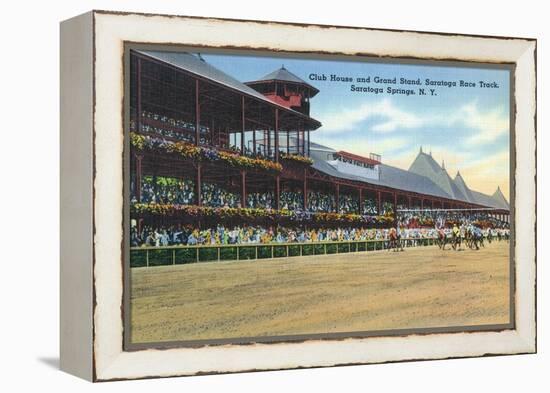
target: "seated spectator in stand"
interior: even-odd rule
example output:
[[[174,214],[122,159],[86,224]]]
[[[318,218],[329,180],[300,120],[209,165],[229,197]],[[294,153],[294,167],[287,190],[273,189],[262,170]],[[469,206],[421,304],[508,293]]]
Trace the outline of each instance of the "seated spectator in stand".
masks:
[[[177,204],[181,204],[185,205],[194,203],[194,183],[189,180],[183,180],[174,178],[164,177],[145,176],[142,181],[141,188],[141,203]],[[132,202],[137,202],[137,198],[134,190],[134,194],[132,197]],[[132,185],[132,190],[136,187]]]
[[[370,215],[372,216],[377,215],[377,204],[375,200],[366,198],[363,202],[363,209],[362,214],[365,215]]]
[[[280,196],[280,205],[282,210],[303,210],[303,196],[302,192],[298,191],[281,191]]]
[[[358,199],[350,195],[343,194],[339,194],[339,213],[343,214],[352,213],[358,214],[359,212],[359,206]]]
[[[255,192],[247,194],[247,208],[254,208],[273,209],[275,200],[273,192]]]
[[[335,199],[333,195],[328,194],[317,191],[308,191],[308,210],[311,212],[335,212]]]

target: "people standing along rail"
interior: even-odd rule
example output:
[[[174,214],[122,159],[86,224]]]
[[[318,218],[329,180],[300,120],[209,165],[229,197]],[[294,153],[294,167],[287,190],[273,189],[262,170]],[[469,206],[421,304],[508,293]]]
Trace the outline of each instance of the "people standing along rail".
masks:
[[[265,244],[276,243],[311,243],[327,241],[335,242],[364,241],[378,240],[387,242],[385,248],[401,249],[421,244],[422,239],[438,239],[440,248],[444,249],[444,243],[441,247],[442,235],[449,236],[448,230],[431,228],[401,228],[398,232],[396,229],[339,227],[335,228],[309,228],[274,226],[249,225],[227,226],[219,224],[213,228],[198,228],[188,225],[144,226],[140,232],[134,224],[131,228],[130,242],[132,247],[154,247],[175,246]],[[480,231],[482,237],[496,237],[499,241],[509,238],[509,229],[493,229],[489,231]]]

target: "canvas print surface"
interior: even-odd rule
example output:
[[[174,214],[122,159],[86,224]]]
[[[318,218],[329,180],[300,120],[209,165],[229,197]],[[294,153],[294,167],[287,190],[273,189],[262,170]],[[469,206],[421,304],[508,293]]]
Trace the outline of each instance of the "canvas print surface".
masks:
[[[128,166],[126,178],[126,243],[125,334],[128,347],[263,342],[453,331],[513,329],[513,262],[510,251],[513,226],[510,203],[511,143],[512,68],[501,65],[276,54],[136,46],[126,50],[126,150]]]

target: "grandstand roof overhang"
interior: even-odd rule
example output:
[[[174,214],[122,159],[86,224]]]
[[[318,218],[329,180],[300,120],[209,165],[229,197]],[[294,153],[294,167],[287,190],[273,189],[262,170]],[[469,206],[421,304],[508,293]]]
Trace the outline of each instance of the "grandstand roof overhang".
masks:
[[[333,182],[333,183],[371,191],[380,191],[384,193],[395,194],[401,196],[434,201],[443,202],[465,208],[483,208],[490,209],[496,213],[509,213],[509,208],[505,206],[496,205],[488,198],[484,198],[478,197],[474,200],[470,201],[461,199],[457,199],[446,193],[428,178],[408,171],[380,163],[380,178],[377,180],[341,172],[331,165],[319,154],[313,150],[314,165],[310,168],[308,175],[313,179],[316,179]],[[484,196],[483,194],[471,191],[477,195]]]
[[[468,210],[489,211],[494,213],[505,214],[509,214],[509,209],[499,208],[492,206],[486,206],[482,204],[459,200],[454,199],[448,196],[436,195],[429,193],[424,193],[420,191],[414,191],[392,186],[378,182],[370,182],[365,179],[352,178],[338,176],[334,174],[329,174],[324,171],[314,167],[308,169],[308,179],[328,182],[342,186],[374,192],[380,192],[387,195],[392,195],[420,200],[444,202],[450,206],[457,206],[453,210]],[[436,208],[433,210],[441,210],[441,208]]]
[[[283,131],[313,131],[322,126],[321,122],[304,114],[274,102],[250,87],[210,65],[203,60],[189,53],[175,52],[165,52],[142,50],[132,50],[132,55],[158,65],[163,68],[165,72],[176,71],[188,77],[188,86],[180,86],[192,88],[191,82],[200,81],[201,113],[215,113],[217,117],[222,117],[230,132],[239,131],[242,127],[242,103],[244,99],[246,111],[246,129],[251,130],[274,129],[275,112],[278,112],[278,130]],[[191,105],[193,98],[182,93],[177,99],[188,100]],[[154,76],[160,80],[159,76]]]

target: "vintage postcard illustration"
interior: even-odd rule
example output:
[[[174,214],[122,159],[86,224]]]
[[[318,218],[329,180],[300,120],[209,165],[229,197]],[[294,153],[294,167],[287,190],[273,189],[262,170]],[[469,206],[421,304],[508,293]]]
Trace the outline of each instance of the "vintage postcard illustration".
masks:
[[[300,55],[293,54],[129,45],[125,53],[126,68],[125,131],[127,160],[125,233],[127,281],[125,334],[129,347],[221,343],[271,342],[449,331],[501,330],[514,328],[514,262],[510,250],[513,233],[513,191],[510,179],[513,158],[510,153],[514,135],[512,118],[513,68],[509,65]]]

